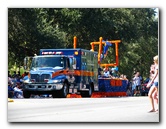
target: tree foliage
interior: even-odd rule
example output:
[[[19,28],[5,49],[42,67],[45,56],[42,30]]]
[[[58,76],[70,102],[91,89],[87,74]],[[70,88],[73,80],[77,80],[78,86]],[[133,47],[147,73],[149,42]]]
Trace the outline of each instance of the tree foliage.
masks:
[[[77,47],[86,49],[90,49],[90,42],[99,41],[99,37],[103,37],[104,40],[115,40],[117,39],[122,41],[119,45],[119,69],[120,73],[126,74],[130,78],[132,75],[133,69],[139,70],[143,76],[148,76],[149,72],[149,68],[152,63],[152,57],[158,54],[158,18],[155,17],[156,13],[153,8],[8,8],[8,55],[9,69],[16,61],[18,65],[23,65],[23,58],[26,56],[33,56],[35,53],[38,54],[41,48],[73,48],[73,37],[77,35],[78,41]],[[114,59],[114,47],[109,48],[109,54],[104,62],[112,62]],[[96,51],[98,51],[98,47],[95,47]]]

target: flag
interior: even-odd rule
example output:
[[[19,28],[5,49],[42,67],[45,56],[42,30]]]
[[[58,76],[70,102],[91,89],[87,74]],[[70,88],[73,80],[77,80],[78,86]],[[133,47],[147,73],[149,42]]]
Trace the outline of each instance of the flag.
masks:
[[[106,43],[104,47],[104,52],[103,50],[104,57],[106,57],[108,53],[108,48],[113,45],[111,44],[113,43],[106,41]]]

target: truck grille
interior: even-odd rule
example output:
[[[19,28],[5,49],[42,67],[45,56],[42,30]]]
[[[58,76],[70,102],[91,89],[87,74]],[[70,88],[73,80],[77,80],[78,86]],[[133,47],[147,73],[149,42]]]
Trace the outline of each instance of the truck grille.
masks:
[[[31,74],[31,79],[34,79],[36,83],[41,82],[45,82],[45,79],[50,79],[50,75],[48,74],[41,74],[43,75],[35,74]]]

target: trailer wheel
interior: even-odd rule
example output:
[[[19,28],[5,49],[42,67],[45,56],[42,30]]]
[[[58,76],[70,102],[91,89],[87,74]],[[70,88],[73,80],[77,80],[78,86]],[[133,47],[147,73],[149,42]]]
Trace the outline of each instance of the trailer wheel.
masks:
[[[92,96],[92,86],[91,85],[89,86],[88,97],[90,97]]]
[[[23,97],[26,98],[30,98],[31,93],[28,91],[23,91]]]
[[[81,92],[81,96],[84,97],[91,97],[92,95],[92,86],[90,84],[89,89],[89,91],[85,91]]]

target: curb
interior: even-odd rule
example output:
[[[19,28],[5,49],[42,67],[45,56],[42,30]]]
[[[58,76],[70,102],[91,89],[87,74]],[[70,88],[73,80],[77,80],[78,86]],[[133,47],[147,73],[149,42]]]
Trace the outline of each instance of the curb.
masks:
[[[12,99],[8,98],[8,102],[14,102]]]

